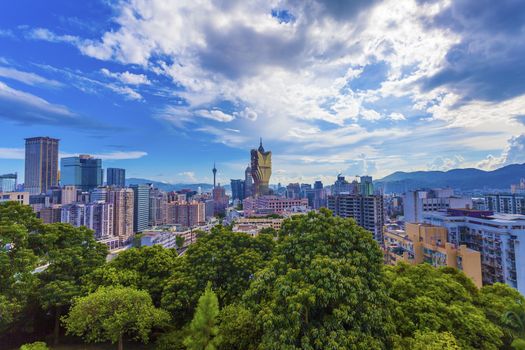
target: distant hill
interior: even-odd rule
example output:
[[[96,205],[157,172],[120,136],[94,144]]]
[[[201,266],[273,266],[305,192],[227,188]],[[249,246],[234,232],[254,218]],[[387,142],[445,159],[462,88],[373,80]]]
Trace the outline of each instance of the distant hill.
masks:
[[[126,185],[137,184],[142,184],[151,183],[155,187],[167,192],[172,191],[176,191],[184,189],[188,189],[196,191],[200,186],[203,191],[209,191],[213,188],[213,184],[201,183],[192,184],[182,183],[176,183],[174,184],[165,182],[161,182],[147,179],[139,178],[127,178],[126,181]],[[229,185],[225,188],[229,189]]]
[[[458,169],[454,169],[447,171],[427,171],[405,172],[396,172],[374,182],[376,188],[383,188],[386,194],[394,192],[401,193],[410,190],[421,188],[425,188],[448,187],[465,190],[488,189],[510,189],[511,184],[519,183],[520,179],[525,177],[525,164],[513,164],[491,171],[486,171],[474,168]]]

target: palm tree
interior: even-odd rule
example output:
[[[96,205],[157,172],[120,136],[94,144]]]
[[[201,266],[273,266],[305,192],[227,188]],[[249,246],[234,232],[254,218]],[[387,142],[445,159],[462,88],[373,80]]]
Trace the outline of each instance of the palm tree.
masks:
[[[511,345],[514,349],[524,349],[525,329],[525,309],[521,303],[515,306],[510,310],[506,311],[502,316],[502,322],[507,328],[512,335],[514,339]]]

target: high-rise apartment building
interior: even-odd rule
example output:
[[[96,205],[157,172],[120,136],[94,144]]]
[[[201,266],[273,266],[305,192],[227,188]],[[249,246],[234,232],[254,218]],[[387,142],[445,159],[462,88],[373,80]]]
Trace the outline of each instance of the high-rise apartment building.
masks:
[[[8,174],[0,175],[0,192],[12,192],[16,191],[17,183],[17,175],[18,174],[14,173],[12,174]]]
[[[107,168],[107,171],[106,182],[108,186],[121,187],[125,187],[125,169],[119,168]]]
[[[174,202],[168,203],[167,208],[167,220],[168,224],[179,224],[185,227],[191,227],[199,225],[205,223],[205,203],[201,202],[193,201],[195,202]]]
[[[315,181],[313,188],[314,194],[313,203],[312,207],[314,208],[312,209],[318,209],[322,207],[326,207],[326,195],[323,184],[321,181]]]
[[[240,179],[231,179],[232,200],[243,200],[245,197],[245,181]]]
[[[513,214],[525,214],[525,194],[492,194],[490,195],[486,195],[484,198],[485,209],[491,211],[498,213]]]
[[[102,185],[103,181],[102,159],[97,159],[89,155],[78,155],[80,156],[61,158],[61,163],[60,182],[62,186],[70,185],[75,186],[82,191],[89,191],[97,187]]]
[[[38,194],[47,192],[48,189],[58,186],[58,154],[59,140],[48,137],[35,137],[25,139],[25,178],[24,189],[31,194]]]
[[[82,203],[75,203],[71,204],[63,205],[61,211],[61,222],[70,224],[76,227],[85,226],[85,217],[86,205]]]
[[[271,155],[272,155],[271,151],[265,151],[261,139],[259,149],[251,149],[251,171],[252,177],[254,181],[253,188],[253,196],[268,195],[269,193],[269,182],[271,175]]]
[[[153,227],[163,225],[167,223],[167,210],[168,198],[166,193],[156,188],[152,188],[150,191],[150,195],[149,220],[149,226]]]
[[[328,208],[332,211],[335,216],[355,219],[358,225],[370,231],[378,242],[382,245],[383,239],[382,235],[383,233],[384,217],[383,196],[380,195],[364,196],[357,194],[341,194],[334,196],[328,196],[327,203]]]
[[[134,215],[133,228],[134,232],[141,232],[148,228],[149,224],[150,204],[150,184],[139,184],[137,185],[131,185],[130,187],[134,193]]]
[[[134,212],[134,193],[132,189],[128,188],[113,188],[108,191],[108,203],[113,204],[114,219],[113,220],[114,226],[113,231],[113,235],[119,237],[121,243],[126,243],[133,236]]]
[[[215,206],[215,209],[214,214],[223,214],[228,206],[229,198],[225,193],[225,189],[219,184],[213,189],[213,193],[212,193]]]
[[[301,198],[301,188],[299,183],[291,183],[286,186],[286,198],[292,199],[296,199]]]
[[[113,221],[114,219],[113,204],[100,201],[101,202],[93,202],[85,205],[85,221],[84,225],[90,229],[94,231],[96,239],[106,239],[113,236],[114,223]]]
[[[516,214],[495,214],[490,211],[486,211],[463,209],[449,209],[433,212],[424,212],[423,217],[423,222],[436,226],[441,226],[447,229],[447,241],[455,246],[465,245],[470,249],[480,252],[481,258],[482,281],[484,285],[498,282],[507,284],[525,295],[525,244],[521,244],[525,237],[525,216]]]
[[[371,176],[361,176],[360,179],[360,194],[363,196],[370,196],[374,194],[374,191],[373,180]]]

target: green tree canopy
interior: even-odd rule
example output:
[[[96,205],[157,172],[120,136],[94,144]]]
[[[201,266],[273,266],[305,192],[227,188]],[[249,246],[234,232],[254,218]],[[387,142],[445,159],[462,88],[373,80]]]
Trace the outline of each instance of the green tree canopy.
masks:
[[[263,267],[269,258],[274,245],[272,237],[265,235],[261,235],[255,238],[243,233],[235,233],[225,227],[217,226],[208,234],[200,234],[197,242],[189,246],[184,255],[179,258],[172,275],[168,280],[162,296],[162,306],[172,312],[179,323],[183,323],[189,320],[188,315],[192,315],[200,293],[205,287],[208,281],[212,282],[212,287],[221,303],[225,305],[240,299],[243,293],[248,287],[256,271]]]
[[[170,318],[168,313],[163,310],[155,308],[149,295],[146,291],[141,291],[127,287],[102,287],[93,293],[76,299],[70,311],[69,315],[63,318],[68,334],[83,336],[87,342],[98,342],[109,341],[113,343],[118,343],[118,349],[122,350],[124,336],[129,336],[136,340],[148,343],[149,335],[153,327],[164,325]]]
[[[394,317],[398,335],[402,337],[413,337],[418,332],[449,332],[454,336],[459,346],[463,349],[498,349],[502,344],[501,340],[502,334],[501,330],[486,317],[482,309],[473,304],[477,297],[478,291],[471,280],[458,270],[450,268],[443,268],[437,269],[427,264],[411,265],[401,263],[393,267],[388,267],[388,279],[391,283],[391,295],[393,299]]]
[[[88,291],[93,292],[100,286],[113,286],[117,285],[133,287],[139,289],[145,290],[149,292],[156,306],[160,306],[160,301],[163,288],[167,280],[172,274],[177,262],[177,251],[174,249],[166,249],[159,245],[155,245],[150,247],[132,248],[119,253],[112,261],[96,270],[85,278],[85,286]]]
[[[194,316],[189,326],[187,337],[184,340],[184,344],[188,350],[215,350],[217,344],[220,340],[219,335],[219,329],[217,324],[217,320],[219,313],[219,305],[217,297],[211,288],[211,283],[208,284],[204,292],[200,297]]]
[[[48,267],[38,275],[41,285],[39,292],[39,299],[43,310],[49,310],[55,315],[55,326],[54,333],[56,345],[58,342],[60,319],[61,315],[70,304],[73,298],[82,294],[81,282],[82,278],[105,263],[107,254],[107,247],[103,244],[96,241],[93,232],[85,227],[74,227],[68,224],[55,223],[44,226],[42,234],[50,248],[47,257]]]
[[[326,209],[318,213],[311,212],[307,215],[296,216],[284,222],[274,256],[268,267],[257,273],[256,277],[245,297],[246,304],[256,313],[256,321],[262,330],[261,340],[254,339],[255,344],[260,341],[262,348],[281,349],[378,349],[388,347],[392,325],[388,311],[388,298],[384,281],[382,252],[370,233],[357,225],[354,220],[335,217]]]
[[[20,350],[48,350],[47,344],[44,342],[39,342],[41,341],[37,342],[22,345],[20,348]]]
[[[30,207],[21,205],[15,202],[0,203],[0,334],[12,327],[18,322],[24,323],[22,319],[25,310],[34,296],[39,281],[33,271],[42,261],[30,247],[30,236],[35,234],[32,231],[40,227],[40,223],[33,214]]]

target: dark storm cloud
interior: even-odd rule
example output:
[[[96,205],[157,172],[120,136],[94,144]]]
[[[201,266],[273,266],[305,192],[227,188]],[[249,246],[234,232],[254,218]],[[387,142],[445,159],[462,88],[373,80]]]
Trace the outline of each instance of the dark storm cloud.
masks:
[[[451,48],[446,57],[446,63],[443,69],[433,76],[423,80],[423,85],[426,89],[430,89],[441,86],[446,86],[463,96],[464,100],[477,99],[492,101],[502,101],[525,93],[525,16],[525,1],[519,0],[503,0],[499,1],[483,0],[456,0],[445,10],[434,18],[429,25],[449,29],[461,36],[461,42]]]

